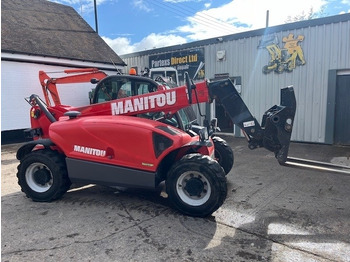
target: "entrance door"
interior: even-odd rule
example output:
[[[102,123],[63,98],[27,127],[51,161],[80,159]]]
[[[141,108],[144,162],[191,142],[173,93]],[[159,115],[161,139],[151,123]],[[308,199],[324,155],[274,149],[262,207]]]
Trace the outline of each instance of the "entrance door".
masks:
[[[350,75],[338,75],[336,82],[336,91],[335,112],[334,143],[341,145],[350,145]]]

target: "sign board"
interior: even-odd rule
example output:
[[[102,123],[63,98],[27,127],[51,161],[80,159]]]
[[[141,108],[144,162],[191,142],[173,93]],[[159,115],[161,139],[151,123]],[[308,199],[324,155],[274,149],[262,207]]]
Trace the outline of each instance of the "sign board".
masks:
[[[183,81],[184,77],[184,73],[187,71],[193,80],[203,80],[205,77],[204,54],[204,48],[198,48],[194,49],[191,49],[179,51],[170,52],[151,56],[149,56],[149,68],[169,67],[173,67],[177,70],[180,81]]]

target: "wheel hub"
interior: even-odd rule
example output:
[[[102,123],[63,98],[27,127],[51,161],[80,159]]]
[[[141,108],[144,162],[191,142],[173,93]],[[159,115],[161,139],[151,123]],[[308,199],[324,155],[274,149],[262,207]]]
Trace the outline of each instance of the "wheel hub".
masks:
[[[193,177],[186,181],[185,180],[186,184],[184,188],[190,196],[196,196],[200,197],[202,193],[204,193],[206,192],[205,185],[201,179],[197,177]]]
[[[33,175],[34,180],[36,183],[44,186],[46,184],[51,180],[51,175],[49,171],[45,169],[40,169],[36,171],[35,172]]]

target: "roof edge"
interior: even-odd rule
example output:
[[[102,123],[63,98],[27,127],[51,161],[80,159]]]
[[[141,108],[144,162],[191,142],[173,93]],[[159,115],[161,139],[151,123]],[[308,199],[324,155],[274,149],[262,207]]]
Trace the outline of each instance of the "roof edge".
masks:
[[[99,63],[111,65],[125,66],[127,65],[123,60],[123,64],[121,63],[115,63],[111,61],[112,62],[101,61],[89,60],[76,58],[68,57],[53,56],[41,54],[31,53],[26,52],[22,52],[11,50],[5,49],[1,49],[1,52],[4,53],[14,54],[23,55],[34,56],[41,57],[54,58],[72,60],[86,62]]]
[[[84,68],[89,67],[94,67],[105,70],[116,71],[123,69],[123,66],[110,63],[102,63],[83,60],[68,59],[64,59],[58,60],[54,57],[34,56],[29,56],[25,54],[20,54],[8,53],[1,51],[1,61],[19,62],[26,63],[42,64],[47,65],[52,65]]]

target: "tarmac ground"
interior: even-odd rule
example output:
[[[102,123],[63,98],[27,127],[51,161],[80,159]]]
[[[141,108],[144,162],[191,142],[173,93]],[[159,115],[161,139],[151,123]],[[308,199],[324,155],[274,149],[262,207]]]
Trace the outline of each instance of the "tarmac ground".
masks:
[[[92,185],[73,188],[66,193],[62,199],[49,203],[33,202],[22,193],[16,178],[18,161],[15,156],[20,144],[3,145],[1,155],[1,262],[30,261],[203,261],[350,261],[350,175],[300,168],[280,166],[272,154],[265,149],[249,150],[245,139],[223,136],[234,150],[235,160],[234,167],[228,175],[228,195],[226,201],[212,216],[205,218],[196,218],[183,215],[172,209],[160,186],[157,190],[119,189]],[[291,156],[341,164],[350,166],[350,147],[346,147],[300,143],[292,143],[290,149]]]

